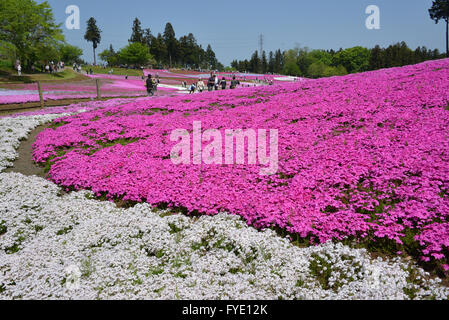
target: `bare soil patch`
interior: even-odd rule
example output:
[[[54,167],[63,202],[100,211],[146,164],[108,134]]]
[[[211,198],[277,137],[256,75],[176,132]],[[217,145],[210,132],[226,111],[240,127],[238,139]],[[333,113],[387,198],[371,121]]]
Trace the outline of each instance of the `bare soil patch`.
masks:
[[[46,175],[44,171],[44,168],[36,164],[33,160],[32,150],[32,146],[35,140],[37,135],[45,129],[49,127],[49,125],[41,125],[32,131],[29,136],[27,140],[22,141],[18,149],[19,157],[14,161],[14,165],[11,167],[6,169],[5,172],[15,172],[20,173],[27,176],[31,176],[33,175],[45,178]]]

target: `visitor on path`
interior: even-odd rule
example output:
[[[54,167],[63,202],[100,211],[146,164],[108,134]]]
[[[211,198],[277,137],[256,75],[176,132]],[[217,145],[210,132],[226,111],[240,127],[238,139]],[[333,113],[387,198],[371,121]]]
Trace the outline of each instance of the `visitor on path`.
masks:
[[[235,76],[233,76],[233,78],[231,82],[230,89],[235,89],[237,86],[239,82],[237,81]]]
[[[205,85],[202,79],[200,78],[197,84],[197,89],[201,94],[204,91],[205,87]]]
[[[195,93],[196,87],[194,83],[192,83],[189,88],[189,94],[191,94]]]
[[[227,83],[225,77],[222,77],[222,80],[220,81],[221,89],[224,90],[226,89]]]
[[[21,76],[22,75],[21,71],[22,71],[21,65],[19,63],[17,67],[18,72],[18,76]]]
[[[216,90],[220,89],[219,88],[219,82],[218,75],[215,75],[214,82],[215,91]]]
[[[146,84],[147,92],[149,96],[154,96],[154,86],[152,76],[153,75],[149,74],[147,80],[146,79]]]
[[[215,83],[215,78],[213,74],[212,72],[209,78],[207,83],[208,91],[212,91],[214,87]]]

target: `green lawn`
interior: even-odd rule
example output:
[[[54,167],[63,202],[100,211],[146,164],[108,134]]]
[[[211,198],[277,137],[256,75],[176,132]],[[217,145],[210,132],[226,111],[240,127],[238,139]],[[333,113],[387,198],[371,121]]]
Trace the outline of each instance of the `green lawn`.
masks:
[[[83,70],[84,71],[87,69],[92,69],[95,75],[96,74],[108,74],[108,73],[112,68],[114,76],[115,75],[130,76],[138,76],[140,77],[144,75],[143,71],[139,69],[129,69],[114,67],[113,68],[109,67],[103,68],[104,67],[94,66],[85,66],[84,65]]]
[[[0,83],[30,83],[38,81],[44,82],[65,81],[75,81],[84,80],[85,78],[84,76],[73,71],[69,68],[67,68],[62,72],[55,73],[51,74],[45,73],[41,73],[29,74],[23,73],[21,77],[17,76],[17,71],[13,69],[0,66]]]

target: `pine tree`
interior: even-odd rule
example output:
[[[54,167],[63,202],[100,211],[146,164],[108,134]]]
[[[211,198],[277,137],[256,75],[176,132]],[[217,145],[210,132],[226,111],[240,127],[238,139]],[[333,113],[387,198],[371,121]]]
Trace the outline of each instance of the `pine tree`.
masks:
[[[262,74],[266,74],[268,69],[268,63],[266,55],[266,53],[267,52],[263,51],[261,61],[261,72]]]
[[[86,40],[89,42],[92,42],[93,47],[94,59],[94,65],[96,65],[96,49],[101,41],[101,31],[96,24],[96,20],[92,17],[88,20],[87,25],[87,29],[84,38]]]
[[[132,32],[131,38],[127,41],[129,41],[129,43],[144,43],[144,32],[142,29],[140,20],[137,18],[136,17],[133,23]]]
[[[274,69],[275,63],[274,54],[271,50],[269,53],[268,68],[268,72],[270,73],[274,73]]]
[[[433,1],[432,6],[429,10],[429,12],[431,19],[435,21],[438,24],[440,20],[444,20],[446,23],[446,56],[449,57],[449,0],[437,0]]]
[[[217,68],[217,61],[216,56],[210,44],[208,44],[205,54],[209,69],[214,70]]]
[[[168,56],[168,61],[171,68],[172,65],[172,61],[176,61],[177,55],[177,40],[175,36],[175,32],[173,27],[171,23],[167,23],[165,27],[165,28],[163,36],[167,50]]]

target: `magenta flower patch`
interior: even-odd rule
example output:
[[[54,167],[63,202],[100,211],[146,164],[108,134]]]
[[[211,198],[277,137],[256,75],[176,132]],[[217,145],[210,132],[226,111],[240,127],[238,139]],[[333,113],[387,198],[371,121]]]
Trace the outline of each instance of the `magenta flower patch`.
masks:
[[[412,66],[289,84],[214,92],[188,96],[170,97],[139,101],[116,107],[108,107],[56,120],[53,127],[41,132],[34,145],[35,162],[50,164],[49,179],[67,188],[90,189],[96,194],[129,201],[145,201],[151,204],[185,208],[189,212],[213,215],[223,211],[244,217],[248,223],[260,228],[276,226],[314,243],[349,238],[379,242],[387,240],[396,245],[395,252],[418,248],[423,259],[448,263],[449,230],[449,59]],[[279,167],[276,174],[265,176],[258,174],[263,165],[193,163],[174,165],[170,158],[171,149],[177,143],[170,140],[171,131],[182,128],[191,134],[194,121],[201,121],[201,130],[254,129],[279,130]]]

